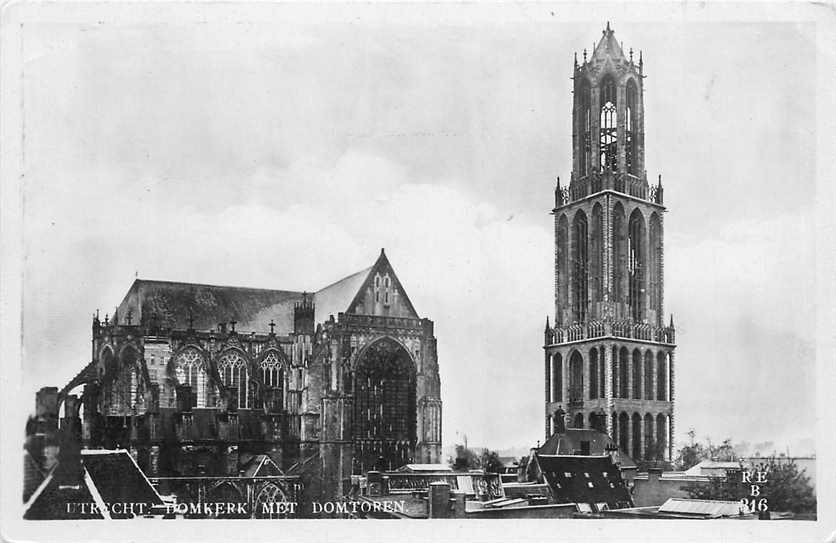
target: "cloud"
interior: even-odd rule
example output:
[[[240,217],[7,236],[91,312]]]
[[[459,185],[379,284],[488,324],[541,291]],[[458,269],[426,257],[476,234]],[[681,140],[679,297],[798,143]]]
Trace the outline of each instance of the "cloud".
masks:
[[[396,162],[374,154],[349,151],[327,169],[307,162],[269,173],[261,172],[246,184],[255,188],[241,202],[215,211],[168,203],[164,190],[147,191],[147,185],[138,182],[109,202],[108,213],[87,215],[84,228],[55,228],[52,224],[74,224],[77,210],[86,208],[94,194],[106,189],[106,184],[89,183],[41,204],[50,209],[30,225],[28,241],[26,316],[26,365],[33,367],[32,379],[38,384],[69,379],[87,359],[89,323],[85,317],[97,307],[113,307],[128,288],[137,269],[142,277],[170,280],[313,290],[372,263],[380,247],[384,247],[421,315],[436,320],[446,421],[486,443],[495,431],[511,444],[529,439],[516,420],[529,419],[538,412],[539,400],[535,397],[509,408],[513,416],[498,422],[492,402],[473,403],[473,397],[501,398],[510,379],[517,379],[519,390],[538,389],[539,329],[548,306],[550,236],[547,229],[507,214],[472,194],[426,179],[410,179]],[[50,353],[58,352],[70,362],[56,373]],[[78,285],[69,300],[61,300],[67,281]]]
[[[25,29],[26,211],[25,363],[32,388],[68,379],[89,357],[89,314],[97,308],[112,312],[137,272],[141,277],[276,288],[314,289],[364,267],[385,247],[419,312],[437,322],[446,441],[463,431],[473,442],[495,447],[529,445],[542,435],[542,319],[553,310],[553,245],[550,216],[554,176],[570,174],[571,50],[582,48],[599,31],[572,24],[510,23],[466,26],[262,25],[27,25]],[[681,330],[679,432],[692,423],[699,433],[732,431],[736,439],[783,441],[811,435],[809,357],[788,369],[811,340],[812,300],[814,160],[809,127],[815,125],[809,26],[785,25],[695,24],[619,25],[628,46],[645,48],[648,171],[666,172],[666,307]],[[793,412],[770,409],[772,383],[759,373],[757,390],[736,383],[766,367],[797,385],[777,392]],[[763,437],[749,424],[763,408],[776,412]],[[708,396],[726,412],[705,409]],[[765,54],[753,56],[749,44],[757,42]]]

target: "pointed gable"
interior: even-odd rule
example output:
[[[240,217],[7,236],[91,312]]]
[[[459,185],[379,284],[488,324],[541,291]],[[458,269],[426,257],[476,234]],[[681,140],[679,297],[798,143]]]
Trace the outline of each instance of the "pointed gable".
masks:
[[[372,267],[365,269],[324,288],[314,294],[316,322],[323,322],[332,315],[336,318],[339,313],[358,314],[362,315],[418,318],[417,313],[383,250],[381,250],[380,256]]]
[[[616,40],[614,36],[614,32],[610,27],[608,22],[606,29],[602,31],[603,35],[593,53],[591,60],[595,62],[603,62],[610,58],[615,62],[627,60],[620,45]]]
[[[366,279],[348,308],[347,313],[375,316],[385,316],[411,318],[418,318],[418,315],[382,248],[380,256],[370,270]]]

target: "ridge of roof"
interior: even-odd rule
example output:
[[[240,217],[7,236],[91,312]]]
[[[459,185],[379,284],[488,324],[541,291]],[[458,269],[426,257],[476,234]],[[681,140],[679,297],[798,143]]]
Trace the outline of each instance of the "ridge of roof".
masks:
[[[281,289],[273,289],[258,287],[241,286],[212,284],[165,280],[147,279],[136,278],[132,286],[138,284],[168,285],[175,286],[183,286],[209,288],[243,290],[249,291],[270,292],[276,292],[302,295],[304,291]]]

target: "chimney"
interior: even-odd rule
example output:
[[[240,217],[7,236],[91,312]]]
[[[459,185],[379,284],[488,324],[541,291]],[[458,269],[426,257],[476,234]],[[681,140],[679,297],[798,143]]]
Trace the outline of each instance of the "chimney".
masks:
[[[428,497],[428,518],[450,518],[450,484],[442,482],[434,482],[430,483]]]

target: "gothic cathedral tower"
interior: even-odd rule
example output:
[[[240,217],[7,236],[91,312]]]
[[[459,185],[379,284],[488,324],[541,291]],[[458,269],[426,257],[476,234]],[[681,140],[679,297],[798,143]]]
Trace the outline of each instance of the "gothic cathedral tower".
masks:
[[[663,184],[649,185],[645,168],[643,84],[643,61],[634,62],[632,49],[627,58],[608,24],[589,61],[585,50],[582,63],[574,62],[573,139],[573,168],[568,189],[557,183],[554,208],[555,246],[555,327],[546,322],[545,341],[545,429],[547,438],[561,427],[592,428],[607,432],[625,453],[637,460],[671,460],[674,429],[673,353],[675,346],[673,320],[666,326],[663,320]]]

